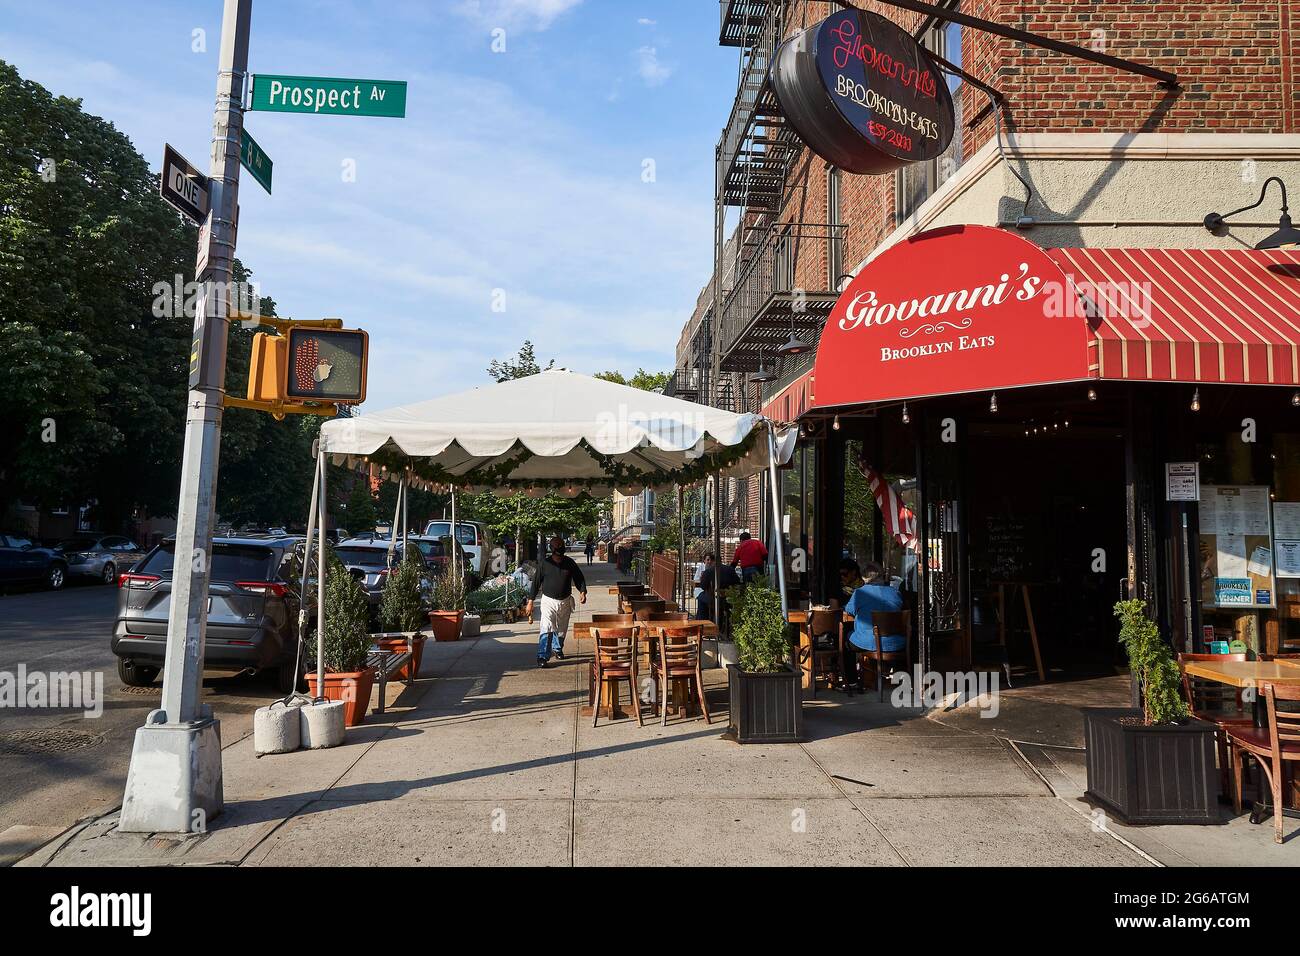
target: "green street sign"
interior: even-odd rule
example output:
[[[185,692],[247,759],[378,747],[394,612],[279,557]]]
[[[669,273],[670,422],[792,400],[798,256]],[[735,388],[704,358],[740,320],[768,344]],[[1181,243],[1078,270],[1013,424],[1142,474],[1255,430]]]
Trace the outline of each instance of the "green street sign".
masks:
[[[308,77],[257,74],[252,77],[251,110],[401,118],[405,116],[407,82],[354,79]]]
[[[242,132],[240,158],[242,164],[259,184],[271,195],[272,189],[273,163],[269,156],[264,152],[251,136],[245,128]]]

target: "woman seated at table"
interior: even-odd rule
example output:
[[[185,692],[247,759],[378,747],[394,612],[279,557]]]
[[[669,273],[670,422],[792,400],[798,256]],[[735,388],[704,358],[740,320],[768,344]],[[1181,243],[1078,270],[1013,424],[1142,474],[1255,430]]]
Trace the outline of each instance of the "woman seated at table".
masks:
[[[845,557],[840,564],[840,587],[837,605],[843,607],[847,606],[854,592],[865,583],[860,567],[854,559]]]
[[[904,609],[903,597],[900,591],[886,583],[881,566],[874,562],[868,562],[862,567],[863,584],[854,590],[844,609],[854,620],[852,632],[848,635],[851,646],[850,651],[875,652],[876,643],[872,619],[873,612],[896,612]],[[901,651],[905,648],[907,640],[905,635],[883,635],[881,650],[886,653]]]

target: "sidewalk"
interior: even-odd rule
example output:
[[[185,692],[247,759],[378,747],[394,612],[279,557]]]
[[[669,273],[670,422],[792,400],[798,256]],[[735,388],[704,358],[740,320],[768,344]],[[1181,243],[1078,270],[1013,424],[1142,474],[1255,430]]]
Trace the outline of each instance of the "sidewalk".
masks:
[[[568,659],[537,670],[535,626],[492,626],[474,641],[427,645],[420,681],[390,686],[389,712],[349,732],[344,747],[255,759],[250,736],[230,744],[224,752],[226,810],[206,834],[180,838],[118,833],[115,813],[76,827],[18,865],[597,865],[604,864],[1009,865],[1151,865],[1151,858],[1094,826],[1091,818],[1054,793],[1045,775],[1005,737],[989,733],[985,721],[959,713],[928,717],[865,698],[825,692],[805,705],[807,743],[744,747],[720,738],[726,727],[725,675],[708,670],[713,725],[697,720],[637,725],[635,719],[593,726],[577,712],[585,699],[589,646],[567,646]],[[579,616],[612,609],[613,566],[598,563],[590,568],[591,599]],[[1271,827],[1246,827],[1252,845],[1272,847]],[[1224,828],[1209,828],[1223,845],[1243,842]],[[1299,855],[1292,842],[1267,861],[1277,863]]]

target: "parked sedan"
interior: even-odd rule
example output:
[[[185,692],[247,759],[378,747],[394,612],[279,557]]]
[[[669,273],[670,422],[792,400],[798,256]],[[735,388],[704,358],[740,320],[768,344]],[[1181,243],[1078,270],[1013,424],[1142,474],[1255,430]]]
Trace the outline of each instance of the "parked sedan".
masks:
[[[300,541],[294,538],[252,539],[234,537],[213,539],[204,659],[204,669],[235,672],[248,670],[272,672],[279,690],[286,693],[297,684],[298,612],[298,595],[290,586],[291,561]],[[119,599],[111,643],[123,684],[146,687],[156,679],[164,663],[176,542],[168,540],[153,550],[130,572],[119,577]]]
[[[132,566],[144,556],[144,551],[134,542],[122,536],[81,535],[63,541],[56,547],[66,560],[69,576],[76,578],[93,578],[105,584],[115,584],[119,573],[129,571]]]
[[[55,550],[38,547],[29,537],[17,534],[0,534],[0,587],[23,584],[42,584],[52,590],[59,590],[66,584],[68,573],[68,564],[62,555]]]

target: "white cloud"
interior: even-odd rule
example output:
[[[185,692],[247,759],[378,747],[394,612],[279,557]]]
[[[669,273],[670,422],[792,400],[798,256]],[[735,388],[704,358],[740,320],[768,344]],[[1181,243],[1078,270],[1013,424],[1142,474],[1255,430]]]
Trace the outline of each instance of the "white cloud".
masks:
[[[659,59],[657,49],[651,46],[642,46],[636,52],[638,73],[647,86],[659,86],[665,83],[673,74],[675,66],[664,63]]]
[[[455,11],[487,27],[504,27],[522,29],[546,30],[560,16],[581,4],[584,0],[461,0]]]
[[[653,19],[642,17],[643,18],[638,18],[637,23],[642,26],[653,26],[657,25],[657,21]]]

